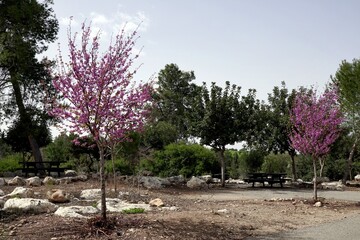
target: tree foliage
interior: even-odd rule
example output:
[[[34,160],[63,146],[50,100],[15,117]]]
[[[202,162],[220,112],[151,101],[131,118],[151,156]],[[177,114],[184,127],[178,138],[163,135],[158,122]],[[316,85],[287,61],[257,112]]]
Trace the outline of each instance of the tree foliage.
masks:
[[[325,157],[325,155],[329,153],[330,147],[339,136],[340,129],[339,127],[343,119],[339,107],[337,103],[338,97],[336,90],[328,90],[318,98],[315,91],[309,94],[299,94],[295,99],[294,105],[290,117],[292,125],[292,131],[290,135],[290,139],[293,147],[303,154],[312,158],[314,171],[314,199],[317,200],[317,177],[316,162]]]
[[[46,0],[39,3],[38,1],[14,0],[2,0],[0,4],[0,88],[2,96],[2,108],[4,117],[18,118],[18,122],[23,126],[24,136],[28,139],[36,161],[41,162],[42,160],[34,130],[34,126],[39,126],[32,121],[38,122],[42,119],[41,125],[45,124],[48,116],[42,107],[42,103],[44,98],[44,88],[48,87],[50,93],[51,78],[48,70],[53,63],[47,60],[39,61],[36,55],[46,51],[48,42],[53,42],[56,38],[58,27],[58,23],[50,6],[53,2],[50,0]]]
[[[203,85],[201,93],[194,100],[193,107],[194,111],[192,117],[194,126],[192,128],[194,136],[199,137],[202,144],[210,146],[218,153],[221,165],[222,184],[224,187],[225,181],[225,158],[224,153],[227,145],[246,140],[251,135],[250,132],[256,124],[255,112],[259,109],[260,102],[255,99],[255,90],[249,90],[248,95],[240,97],[240,88],[235,85],[231,85],[227,81],[224,90],[213,83],[211,86],[210,91],[207,89],[206,84]]]
[[[117,143],[125,141],[129,132],[140,130],[145,122],[145,116],[148,112],[146,107],[150,100],[150,84],[137,84],[133,80],[134,73],[131,69],[133,62],[137,57],[131,54],[136,41],[137,31],[133,31],[129,36],[124,29],[116,36],[114,41],[103,55],[99,55],[99,34],[91,38],[91,26],[82,25],[81,46],[76,46],[76,33],[73,37],[69,28],[69,48],[70,60],[69,64],[65,64],[60,56],[60,65],[53,84],[63,101],[54,100],[50,114],[64,121],[73,132],[81,136],[85,135],[90,136],[95,142],[99,150],[100,160],[101,208],[102,219],[106,220],[105,181],[104,171],[105,157],[105,151],[107,147],[112,147]]]
[[[339,93],[339,99],[343,112],[345,116],[345,123],[351,131],[350,133],[354,138],[353,142],[348,158],[343,178],[344,184],[348,178],[350,172],[352,168],[352,160],[358,144],[360,133],[360,67],[360,59],[354,59],[351,63],[344,60],[340,65],[335,75],[331,77],[333,85],[338,89]]]
[[[190,122],[189,121],[189,113],[193,99],[197,95],[200,88],[192,82],[196,78],[193,71],[188,72],[180,70],[176,64],[167,64],[164,69],[161,70],[158,76],[158,87],[153,94],[154,102],[156,103],[153,112],[153,117],[157,119],[155,120],[169,123],[176,127],[178,135],[178,139],[186,139],[189,135]]]

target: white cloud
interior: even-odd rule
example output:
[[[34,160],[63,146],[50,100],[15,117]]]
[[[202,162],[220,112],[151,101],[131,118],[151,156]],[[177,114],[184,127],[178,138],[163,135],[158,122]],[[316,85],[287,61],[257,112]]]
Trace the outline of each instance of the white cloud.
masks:
[[[92,23],[97,24],[107,24],[111,22],[111,20],[107,18],[107,17],[102,14],[99,14],[95,12],[91,12],[91,15],[90,13]]]
[[[61,17],[59,21],[60,25],[69,26],[71,24],[73,26],[77,26],[79,25],[77,21],[74,19],[72,18],[74,17]]]

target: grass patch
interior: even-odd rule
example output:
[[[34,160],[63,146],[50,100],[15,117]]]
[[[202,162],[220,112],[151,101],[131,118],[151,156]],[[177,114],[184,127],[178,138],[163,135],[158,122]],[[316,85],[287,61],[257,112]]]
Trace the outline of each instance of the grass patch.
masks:
[[[143,208],[133,208],[129,209],[126,209],[122,210],[122,213],[129,214],[135,214],[144,213],[145,211],[145,209]]]

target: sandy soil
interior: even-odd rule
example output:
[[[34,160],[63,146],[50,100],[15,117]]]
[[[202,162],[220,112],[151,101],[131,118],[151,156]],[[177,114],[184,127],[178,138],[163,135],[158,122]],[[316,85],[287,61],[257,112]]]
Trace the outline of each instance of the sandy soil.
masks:
[[[49,213],[43,214],[16,212],[10,214],[0,211],[0,239],[39,239],[50,239],[54,240],[65,239],[218,239],[246,239],[247,237],[262,236],[293,229],[297,229],[343,219],[351,215],[360,213],[360,207],[358,203],[323,199],[323,207],[314,207],[311,199],[279,199],[275,201],[254,199],[222,200],[218,198],[199,198],[205,193],[209,195],[221,195],[222,189],[217,187],[204,190],[190,190],[183,186],[172,187],[159,190],[149,190],[133,187],[120,182],[117,188],[121,191],[131,192],[127,200],[134,202],[142,201],[146,202],[155,198],[161,198],[167,206],[175,206],[180,209],[176,211],[163,210],[156,208],[152,211],[140,214],[108,214],[109,220],[112,224],[112,229],[100,228],[98,219],[94,215],[92,219],[68,219],[55,216]],[[40,198],[45,198],[47,191],[53,188],[63,189],[73,197],[78,197],[82,189],[98,188],[99,184],[93,180],[64,185],[34,187]],[[10,193],[14,187],[7,186],[0,188],[6,193]],[[235,191],[250,191],[251,187],[244,189],[239,188]],[[108,197],[114,196],[114,192],[109,192]],[[71,202],[63,205],[69,205],[74,204]],[[107,186],[111,188],[111,183]]]

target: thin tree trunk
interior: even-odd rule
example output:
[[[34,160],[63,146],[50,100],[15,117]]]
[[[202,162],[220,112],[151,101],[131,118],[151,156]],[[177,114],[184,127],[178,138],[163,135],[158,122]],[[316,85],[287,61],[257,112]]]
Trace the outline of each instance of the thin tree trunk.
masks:
[[[115,146],[112,146],[111,149],[111,158],[112,162],[113,174],[114,187],[114,191],[117,192],[116,176],[115,163],[114,164],[115,158],[115,151],[114,153],[115,149],[114,151]]]
[[[352,146],[348,159],[345,169],[344,175],[342,181],[343,184],[346,184],[346,182],[349,176],[350,172],[352,168],[352,161],[356,148],[358,140],[357,136]]]
[[[221,171],[221,186],[224,187],[225,187],[225,163],[224,150],[222,149],[218,151],[219,159],[220,157]]]
[[[27,112],[24,104],[22,95],[20,87],[18,80],[19,77],[15,70],[11,70],[10,72],[11,82],[15,97],[16,105],[17,105],[20,118],[20,122],[25,123],[30,125],[30,127],[26,126],[25,127],[26,134],[28,137],[29,143],[31,147],[33,155],[35,161],[39,167],[43,168],[43,161],[39,146],[38,145],[36,140],[33,136],[32,133],[31,124],[31,120]],[[44,172],[42,169],[39,173],[44,176]]]
[[[319,161],[320,165],[320,170],[319,175],[320,179],[323,175],[323,171],[325,163],[325,159],[321,159],[320,157]]]
[[[105,163],[104,152],[104,148],[98,142],[97,146],[98,145],[100,157],[100,176],[101,194],[101,215],[104,221],[105,223],[107,219],[106,216],[106,195],[105,180],[104,167]]]
[[[314,197],[314,201],[317,201],[317,173],[316,164],[316,160],[313,156],[313,165],[314,177],[313,181],[314,180],[313,186],[314,188],[313,190],[314,194],[313,199]]]
[[[296,181],[297,179],[296,167],[295,162],[295,156],[294,154],[290,154],[291,160],[292,169],[293,181]]]

